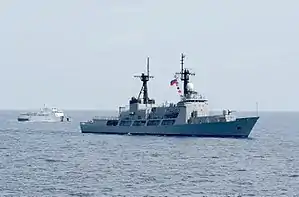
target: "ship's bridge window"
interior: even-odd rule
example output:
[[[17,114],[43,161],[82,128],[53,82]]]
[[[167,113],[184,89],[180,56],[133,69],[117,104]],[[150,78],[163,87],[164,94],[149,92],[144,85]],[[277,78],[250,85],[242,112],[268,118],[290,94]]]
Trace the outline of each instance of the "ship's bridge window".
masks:
[[[144,126],[146,122],[146,120],[136,120],[138,121],[134,121],[132,126]]]
[[[179,114],[179,112],[172,112],[174,113],[166,114],[165,113],[164,118],[177,118]]]
[[[185,102],[206,102],[208,100],[184,100],[186,101],[182,101]]]
[[[157,109],[158,108],[154,107],[150,110],[154,113],[155,113]]]
[[[118,122],[118,120],[108,120],[106,124],[108,126],[117,126]]]
[[[161,120],[149,120],[147,124],[147,126],[158,126],[160,124]]]
[[[162,125],[172,125],[176,122],[175,121],[174,119],[171,119],[167,120],[163,120],[161,124]]]
[[[122,126],[131,126],[132,121],[124,120],[122,120],[119,125]]]

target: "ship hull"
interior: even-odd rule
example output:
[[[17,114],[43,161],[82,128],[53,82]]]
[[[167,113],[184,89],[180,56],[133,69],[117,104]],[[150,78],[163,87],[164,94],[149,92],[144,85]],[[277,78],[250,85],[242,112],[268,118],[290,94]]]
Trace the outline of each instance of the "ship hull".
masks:
[[[143,135],[154,135],[177,136],[185,136],[208,137],[224,137],[243,138],[247,138],[251,132],[259,117],[249,117],[245,118],[238,118],[234,121],[228,122],[216,122],[212,123],[190,124],[179,125],[167,126],[130,126],[129,127],[123,126],[112,126],[100,125],[95,122],[88,122],[80,123],[81,131],[83,133],[88,133],[111,134],[120,134]]]
[[[61,117],[49,116],[29,116],[25,117],[18,117],[17,121],[18,120],[20,122],[61,122]]]
[[[30,118],[23,118],[19,117],[17,120],[20,122],[25,122],[30,121]]]

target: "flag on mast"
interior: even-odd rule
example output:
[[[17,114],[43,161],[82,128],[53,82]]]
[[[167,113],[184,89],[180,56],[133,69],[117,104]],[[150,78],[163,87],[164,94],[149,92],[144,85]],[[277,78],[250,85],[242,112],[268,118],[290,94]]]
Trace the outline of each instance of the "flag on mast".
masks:
[[[171,86],[175,85],[179,95],[183,94],[182,93],[182,91],[180,89],[178,79],[179,78],[175,77],[176,78],[170,81],[170,86]]]
[[[179,84],[178,83],[177,79],[172,79],[174,80],[171,80],[170,84],[171,86],[175,85]]]

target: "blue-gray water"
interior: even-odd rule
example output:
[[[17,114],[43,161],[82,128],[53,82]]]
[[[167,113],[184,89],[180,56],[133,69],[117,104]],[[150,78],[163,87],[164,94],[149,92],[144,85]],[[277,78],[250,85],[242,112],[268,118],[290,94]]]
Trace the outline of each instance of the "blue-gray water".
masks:
[[[0,153],[1,157],[0,168],[0,196],[172,196],[287,196],[299,196],[299,113],[260,113],[261,118],[256,125],[249,139],[227,139],[184,137],[129,136],[111,135],[80,134],[79,121],[88,119],[97,113],[87,112],[68,112],[74,119],[69,123],[19,123],[15,120],[18,112],[1,111],[0,116]]]

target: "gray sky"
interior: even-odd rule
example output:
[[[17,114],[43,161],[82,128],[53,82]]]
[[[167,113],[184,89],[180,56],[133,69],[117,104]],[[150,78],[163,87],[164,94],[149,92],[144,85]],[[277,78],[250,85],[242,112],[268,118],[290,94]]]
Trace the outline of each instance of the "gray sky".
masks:
[[[141,86],[139,79],[134,79],[133,75],[145,72],[147,55],[151,57],[151,72],[156,78],[149,83],[149,94],[159,103],[168,100],[175,101],[179,98],[175,88],[168,85],[173,78],[173,74],[180,69],[180,52],[186,53],[186,67],[192,68],[197,75],[191,79],[196,89],[208,98],[212,109],[255,110],[255,101],[259,102],[260,110],[299,110],[298,98],[299,68],[298,42],[299,28],[299,0],[252,0],[248,1],[232,0],[207,0],[203,1],[197,0],[176,1],[172,0],[108,0],[53,0],[49,1],[33,0],[9,0],[0,2],[0,65],[1,69],[0,86],[1,92],[0,109],[17,109],[40,108],[44,103],[66,109],[116,109],[120,105],[128,104],[128,99],[137,95]]]

